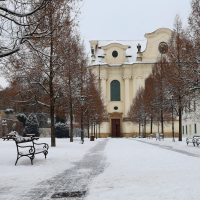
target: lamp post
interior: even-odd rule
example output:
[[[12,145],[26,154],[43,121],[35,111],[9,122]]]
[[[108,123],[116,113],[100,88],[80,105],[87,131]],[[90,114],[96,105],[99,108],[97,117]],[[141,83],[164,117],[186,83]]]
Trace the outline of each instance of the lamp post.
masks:
[[[172,139],[173,137],[172,141],[175,142],[174,135],[174,123],[173,114],[174,100],[172,95],[170,99],[172,110]]]
[[[81,140],[83,145],[84,141],[84,137],[83,132],[84,132],[83,127],[83,108],[85,104],[85,100],[83,96],[82,95],[80,100],[82,112],[81,115]]]
[[[98,116],[97,113],[95,117],[96,119],[96,140],[97,138],[97,124],[98,120]]]

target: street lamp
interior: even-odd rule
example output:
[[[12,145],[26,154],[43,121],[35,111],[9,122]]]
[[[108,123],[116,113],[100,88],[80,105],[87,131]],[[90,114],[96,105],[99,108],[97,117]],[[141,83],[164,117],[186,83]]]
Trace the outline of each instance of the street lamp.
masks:
[[[97,113],[95,117],[96,121],[96,140],[97,138],[97,124],[98,120],[98,116]]]
[[[173,113],[174,103],[173,94],[170,99],[172,110],[172,134],[173,140],[171,141],[175,142],[174,135],[174,124]]]
[[[83,108],[85,104],[85,100],[83,96],[82,95],[80,100],[82,112],[81,115],[81,140],[83,145],[84,141],[84,137],[83,132],[84,132],[83,127]]]

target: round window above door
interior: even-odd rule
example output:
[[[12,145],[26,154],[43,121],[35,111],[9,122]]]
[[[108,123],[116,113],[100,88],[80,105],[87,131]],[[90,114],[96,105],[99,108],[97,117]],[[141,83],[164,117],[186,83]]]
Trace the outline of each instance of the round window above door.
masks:
[[[118,110],[118,107],[116,106],[115,105],[114,110]]]

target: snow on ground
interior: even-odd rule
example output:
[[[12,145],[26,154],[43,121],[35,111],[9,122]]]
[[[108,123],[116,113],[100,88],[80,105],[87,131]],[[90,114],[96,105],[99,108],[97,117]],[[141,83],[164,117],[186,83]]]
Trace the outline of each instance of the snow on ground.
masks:
[[[173,200],[186,200],[191,199],[196,200],[200,198],[200,192],[199,188],[200,180],[200,147],[195,147],[191,144],[187,145],[184,138],[182,143],[176,139],[175,144],[170,138],[163,141],[159,141],[147,139],[129,138],[108,138],[108,142],[104,152],[107,158],[106,163],[107,167],[103,173],[95,177],[89,184],[89,191],[86,200]],[[4,141],[0,138],[0,191],[4,188],[10,188],[14,187],[23,193],[34,187],[37,183],[52,177],[60,173],[69,168],[73,167],[73,163],[83,158],[87,151],[104,139],[98,139],[93,142],[86,138],[84,144],[80,144],[80,137],[70,144],[69,139],[56,139],[57,147],[50,147],[46,161],[43,154],[36,155],[32,166],[29,158],[20,158],[16,166],[14,165],[17,153],[14,141]],[[47,142],[50,146],[50,138],[40,138],[38,142]],[[11,189],[11,193],[15,191]]]
[[[108,166],[104,173],[95,178],[90,185],[89,195],[87,196],[86,200],[139,200],[161,200],[165,199],[172,200],[176,200],[200,199],[200,193],[199,186],[200,182],[200,158],[190,156],[183,154],[184,151],[200,155],[200,147],[195,147],[191,144],[187,146],[184,138],[182,142],[177,142],[173,143],[170,139],[165,139],[165,141],[160,141],[145,139],[127,139],[110,139],[105,150],[107,158]],[[167,149],[159,148],[159,146],[150,145],[148,143],[154,144],[158,144],[162,147],[166,148],[170,145],[170,149],[179,150],[183,153],[175,152]],[[147,144],[140,141],[149,142],[147,143]]]
[[[69,140],[69,138],[65,139],[56,139],[56,147],[51,147],[51,138],[41,138],[35,143],[40,143],[44,142],[48,144],[50,148],[46,160],[43,154],[39,154],[35,155],[35,159],[33,161],[33,165],[31,165],[31,160],[27,157],[23,157],[19,159],[17,164],[15,167],[15,163],[17,156],[17,151],[15,142],[12,140],[6,141],[0,140],[0,188],[9,186],[10,188],[14,187],[19,189],[24,190],[24,186],[26,185],[26,188],[30,187],[30,189],[35,186],[39,182],[45,180],[54,176],[72,167],[73,167],[73,162],[79,161],[89,149],[96,145],[96,142],[100,141],[99,139],[95,142],[90,142],[89,139],[85,138],[85,144],[80,144],[80,138],[74,138],[74,142],[72,144]]]

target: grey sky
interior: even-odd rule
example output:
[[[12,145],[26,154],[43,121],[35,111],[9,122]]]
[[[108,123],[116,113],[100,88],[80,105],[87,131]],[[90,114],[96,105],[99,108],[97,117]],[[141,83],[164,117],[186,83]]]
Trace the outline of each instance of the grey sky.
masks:
[[[184,27],[187,23],[187,19],[190,13],[191,9],[190,4],[190,0],[82,0],[84,1],[83,5],[81,9],[82,12],[80,18],[80,31],[85,42],[88,52],[90,47],[89,44],[89,40],[135,40],[144,39],[144,34],[152,32],[159,28],[163,27],[173,29],[173,24],[176,14],[179,14],[183,22]]]
[[[173,29],[173,25],[174,19],[176,14],[179,14],[182,19],[184,27],[187,23],[187,19],[191,10],[190,5],[190,0],[83,0],[81,9],[80,22],[80,30],[82,38],[85,42],[87,52],[91,51],[90,50],[89,40],[137,40],[144,39],[144,34],[152,32],[159,28],[163,27]],[[7,86],[3,78],[0,78],[0,85]]]

